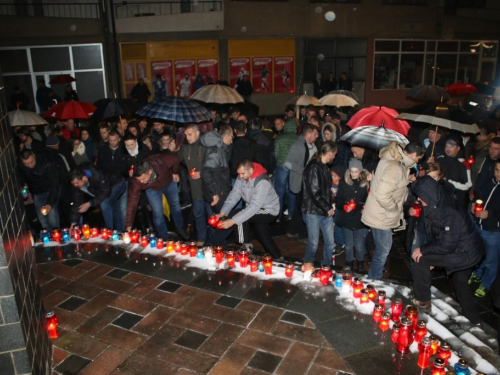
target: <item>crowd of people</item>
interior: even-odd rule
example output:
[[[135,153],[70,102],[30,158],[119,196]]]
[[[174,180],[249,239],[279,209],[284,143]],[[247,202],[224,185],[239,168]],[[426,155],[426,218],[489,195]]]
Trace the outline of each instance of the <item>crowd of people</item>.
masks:
[[[264,119],[243,113],[235,106],[228,111],[212,109],[212,121],[204,124],[173,124],[145,118],[78,127],[73,119],[58,121],[54,126],[14,128],[19,157],[19,179],[29,192],[25,200],[35,208],[31,211],[34,234],[38,233],[36,226],[49,229],[79,225],[88,211],[101,211],[105,226],[123,232],[135,227],[143,231],[153,228],[159,237],[166,239],[175,231],[182,240],[196,239],[198,245],[226,245],[234,231],[233,242],[252,252],[252,233],[267,253],[277,260],[283,260],[279,245],[272,238],[269,225],[278,221],[288,229],[286,235],[306,244],[303,262],[315,261],[321,234],[323,245],[321,265],[332,266],[332,257],[345,252],[347,265],[375,280],[390,276],[389,256],[394,229],[407,229],[407,253],[412,259],[415,304],[426,312],[431,308],[430,288],[432,267],[444,267],[451,276],[465,316],[477,325],[480,321],[469,284],[477,282],[476,297],[484,297],[497,278],[500,246],[500,133],[495,123],[486,121],[479,126],[480,134],[462,134],[435,127],[427,128],[414,124],[407,135],[409,142],[406,146],[393,142],[379,151],[347,144],[338,139],[350,130],[346,123],[346,115],[337,108],[302,107],[296,115],[295,107],[287,107],[283,115]],[[208,225],[209,215],[216,215],[221,222],[218,230]]]

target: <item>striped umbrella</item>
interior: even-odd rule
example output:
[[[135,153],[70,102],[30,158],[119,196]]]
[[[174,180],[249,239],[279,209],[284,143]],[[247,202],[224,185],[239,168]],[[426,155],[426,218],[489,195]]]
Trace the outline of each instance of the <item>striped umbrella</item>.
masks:
[[[146,105],[137,112],[138,115],[156,119],[160,119],[172,122],[187,123],[196,123],[210,121],[211,119],[211,115],[209,111],[197,102],[193,100],[185,98],[173,96],[168,96],[166,99],[156,100]]]
[[[366,126],[358,127],[350,131],[341,137],[340,140],[350,143],[351,145],[375,150],[379,150],[388,145],[393,141],[395,141],[405,146],[409,143],[406,137],[395,131],[387,129],[383,126],[376,126],[370,125]]]

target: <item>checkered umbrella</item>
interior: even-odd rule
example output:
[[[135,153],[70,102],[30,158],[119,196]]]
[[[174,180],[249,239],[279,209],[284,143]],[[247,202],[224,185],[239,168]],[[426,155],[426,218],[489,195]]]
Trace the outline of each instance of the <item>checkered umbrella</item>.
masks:
[[[146,105],[137,112],[138,116],[143,116],[155,119],[160,119],[173,122],[186,123],[196,123],[210,121],[211,115],[209,111],[197,102],[193,100],[185,98],[173,96],[168,96],[166,99],[156,100]]]
[[[350,143],[351,145],[375,150],[379,150],[388,145],[393,141],[395,141],[405,146],[409,143],[406,137],[395,131],[387,129],[383,126],[369,126],[358,127],[350,131],[341,137],[340,140]]]

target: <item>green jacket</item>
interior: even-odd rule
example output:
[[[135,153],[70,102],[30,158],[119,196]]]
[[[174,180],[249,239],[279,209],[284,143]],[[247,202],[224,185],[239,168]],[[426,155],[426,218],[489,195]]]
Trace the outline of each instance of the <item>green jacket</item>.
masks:
[[[294,144],[298,137],[296,133],[297,129],[297,121],[295,118],[291,118],[286,121],[284,126],[283,133],[277,136],[274,143],[274,148],[276,159],[276,166],[282,167],[287,156],[293,144]]]

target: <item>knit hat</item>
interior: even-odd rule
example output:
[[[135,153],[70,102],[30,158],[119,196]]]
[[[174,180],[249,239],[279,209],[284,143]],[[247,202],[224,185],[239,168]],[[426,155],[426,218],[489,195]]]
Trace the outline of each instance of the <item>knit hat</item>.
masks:
[[[348,166],[350,170],[352,168],[356,168],[360,171],[364,170],[363,169],[362,162],[358,159],[354,158],[350,158]]]
[[[53,135],[49,135],[46,139],[45,144],[46,142],[46,146],[51,147],[57,146],[59,143],[59,138]]]

